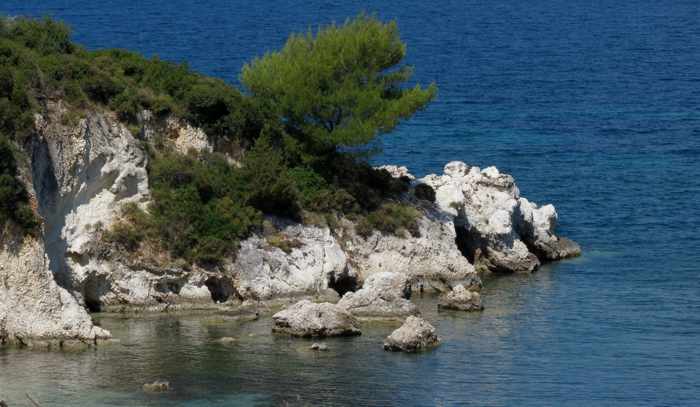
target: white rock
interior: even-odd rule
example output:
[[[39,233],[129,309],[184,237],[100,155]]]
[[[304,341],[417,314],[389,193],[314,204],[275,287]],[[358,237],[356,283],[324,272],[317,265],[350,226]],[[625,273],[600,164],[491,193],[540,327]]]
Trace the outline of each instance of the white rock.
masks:
[[[422,318],[413,316],[409,316],[401,327],[392,332],[384,341],[384,349],[388,351],[392,351],[415,352],[424,350],[439,345],[440,341],[433,326]]]
[[[338,306],[346,310],[357,317],[380,318],[389,318],[404,317],[420,313],[416,306],[408,300],[411,294],[411,286],[406,275],[394,272],[379,272],[368,277],[359,291],[346,293],[338,303]]]
[[[166,121],[166,132],[171,135],[171,140],[176,150],[182,154],[186,154],[191,150],[198,152],[212,152],[213,148],[206,134],[202,129],[191,126],[189,123],[177,119],[173,117],[169,117]]]
[[[479,261],[493,271],[530,272],[536,269],[540,263],[539,256],[546,261],[569,256],[580,251],[575,244],[567,239],[559,239],[553,234],[556,223],[556,212],[551,204],[540,208],[520,196],[520,192],[510,175],[500,173],[497,168],[491,167],[481,170],[477,167],[470,167],[460,162],[451,162],[444,167],[444,176],[430,175],[416,181],[432,186],[436,192],[436,202],[442,211],[454,216],[460,237],[459,241],[463,251],[475,261]]]
[[[389,165],[382,165],[384,166],[375,167],[376,169],[385,170],[393,177],[396,178],[406,177],[410,180],[414,180],[415,178],[409,171],[407,167],[403,166]]]
[[[329,284],[333,278],[353,272],[349,268],[346,255],[328,228],[290,224],[280,232],[285,238],[296,241],[300,246],[287,253],[276,247],[271,246],[261,237],[252,237],[242,242],[235,263],[229,268],[236,277],[238,291],[243,298],[268,299],[275,297],[288,297],[301,294],[320,293],[329,289]]]
[[[478,311],[483,310],[480,293],[468,290],[462,285],[457,285],[451,291],[441,295],[438,305],[438,309],[447,309],[465,311]]]
[[[358,274],[365,279],[374,274],[385,271],[395,271],[406,275],[413,284],[440,291],[447,289],[449,285],[461,283],[476,288],[482,284],[473,266],[462,254],[455,243],[456,237],[455,227],[451,216],[436,209],[431,205],[423,209],[423,215],[418,221],[420,236],[416,237],[409,235],[400,237],[380,234],[376,232],[366,239],[357,235],[351,235],[348,239],[344,239],[344,248]]]
[[[59,344],[63,341],[77,341],[90,342],[111,337],[109,332],[94,325],[89,315],[66,290],[57,285],[49,269],[42,242],[31,237],[26,237],[23,241],[9,229],[0,232],[0,306],[0,342],[16,343],[31,346],[34,341],[49,341]]]
[[[302,300],[284,310],[277,313],[273,316],[273,332],[286,333],[294,336],[307,337],[348,336],[360,335],[360,331],[358,327],[355,318],[342,308],[334,304],[328,303],[322,303],[318,304],[307,300]]]

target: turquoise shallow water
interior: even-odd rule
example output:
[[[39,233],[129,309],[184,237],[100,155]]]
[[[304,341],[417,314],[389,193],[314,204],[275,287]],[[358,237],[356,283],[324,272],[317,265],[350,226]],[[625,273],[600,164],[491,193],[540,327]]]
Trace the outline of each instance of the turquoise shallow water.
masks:
[[[270,337],[266,320],[248,324],[183,318],[174,320],[103,321],[123,340],[121,345],[76,355],[0,350],[0,395],[24,404],[23,391],[30,391],[47,406],[137,405],[200,406],[311,404],[316,405],[637,406],[692,406],[700,404],[700,235],[700,25],[700,4],[693,0],[652,1],[477,0],[430,2],[399,0],[389,7],[385,2],[291,1],[249,2],[233,1],[102,1],[2,1],[0,11],[8,14],[51,15],[67,20],[76,30],[76,39],[89,47],[124,47],[191,64],[195,69],[233,81],[245,60],[281,45],[289,32],[353,15],[360,10],[376,10],[380,17],[397,18],[419,81],[436,81],[441,89],[438,101],[380,143],[384,151],[375,161],[407,165],[418,175],[441,170],[445,162],[455,159],[482,166],[495,165],[515,176],[523,194],[534,201],[555,203],[561,216],[560,232],[580,242],[586,252],[582,258],[547,266],[533,276],[500,278],[487,284],[484,295],[486,310],[481,315],[435,314],[431,298],[420,302],[445,339],[442,347],[420,356],[384,354],[379,343],[390,327],[372,327],[360,338],[328,342],[333,351],[320,355],[305,351],[308,343]],[[140,383],[160,377],[170,378],[177,390],[165,397],[146,397],[139,392]],[[210,341],[223,334],[247,338],[227,349]]]

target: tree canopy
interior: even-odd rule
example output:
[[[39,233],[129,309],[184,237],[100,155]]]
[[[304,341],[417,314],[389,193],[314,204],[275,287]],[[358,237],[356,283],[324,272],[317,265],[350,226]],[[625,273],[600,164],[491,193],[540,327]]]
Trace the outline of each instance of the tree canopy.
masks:
[[[434,83],[427,87],[416,86],[409,88],[402,87],[412,76],[412,67],[400,65],[406,54],[406,46],[400,39],[396,22],[384,23],[371,16],[361,15],[340,25],[321,27],[315,35],[311,32],[291,35],[282,49],[259,58],[244,66],[240,80],[253,96],[278,114],[287,133],[309,145],[329,149],[339,146],[353,146],[368,143],[378,134],[390,131],[399,123],[427,105],[436,95],[437,89]]]

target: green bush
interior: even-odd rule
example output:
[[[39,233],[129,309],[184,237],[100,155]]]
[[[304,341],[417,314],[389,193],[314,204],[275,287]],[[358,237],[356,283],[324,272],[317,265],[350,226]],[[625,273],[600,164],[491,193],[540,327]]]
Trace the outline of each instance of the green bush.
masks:
[[[417,184],[414,190],[414,195],[419,199],[425,200],[429,202],[434,203],[436,199],[435,190],[430,186],[426,184]]]
[[[299,192],[281,154],[272,144],[271,138],[267,135],[263,135],[257,141],[254,147],[245,155],[242,168],[238,172],[239,183],[243,186],[244,200],[250,205],[265,213],[290,217],[298,220],[300,215]]]
[[[145,237],[143,229],[127,222],[117,222],[107,231],[103,235],[103,240],[131,252],[136,251]]]
[[[18,171],[13,149],[9,141],[4,137],[0,135],[0,228],[3,228],[9,221],[21,227],[27,233],[31,233],[35,231],[39,225],[35,215],[29,204],[29,197],[24,186],[18,179]]]
[[[376,230],[384,234],[395,235],[399,235],[404,230],[409,232],[412,236],[416,237],[420,236],[418,221],[421,215],[417,209],[411,206],[397,203],[386,203],[376,210],[366,215],[357,225],[356,231],[361,236],[367,238]]]

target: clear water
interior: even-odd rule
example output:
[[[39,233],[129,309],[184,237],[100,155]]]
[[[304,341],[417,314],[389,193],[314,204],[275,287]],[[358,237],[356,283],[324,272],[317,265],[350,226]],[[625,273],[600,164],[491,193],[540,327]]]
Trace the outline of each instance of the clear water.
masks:
[[[515,175],[524,195],[537,201],[555,203],[560,213],[562,233],[579,241],[586,252],[582,258],[548,266],[532,276],[502,278],[489,282],[484,293],[486,308],[482,315],[435,314],[433,298],[419,300],[429,319],[437,325],[445,344],[427,355],[385,354],[379,345],[391,326],[369,326],[361,338],[327,341],[332,351],[318,355],[305,350],[310,342],[271,337],[267,320],[244,324],[219,318],[103,320],[123,344],[82,353],[43,353],[0,349],[0,395],[16,405],[27,404],[23,395],[27,390],[45,406],[145,405],[154,406],[307,405],[642,406],[691,406],[700,404],[700,98],[700,4],[695,0],[581,0],[473,0],[433,2],[402,0],[394,2],[316,1],[145,1],[1,1],[0,13],[54,16],[73,25],[76,39],[89,47],[124,47],[171,60],[187,61],[197,70],[235,82],[244,61],[282,45],[287,34],[333,20],[341,21],[361,10],[374,11],[382,18],[397,18],[419,81],[436,81],[440,88],[439,100],[382,142],[384,153],[376,161],[407,165],[417,174],[440,171],[446,161],[457,159],[481,166],[494,165]],[[144,396],[139,389],[143,381],[168,378],[176,389],[166,396]],[[239,343],[227,347],[211,342],[222,334],[240,337]]]

